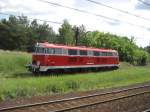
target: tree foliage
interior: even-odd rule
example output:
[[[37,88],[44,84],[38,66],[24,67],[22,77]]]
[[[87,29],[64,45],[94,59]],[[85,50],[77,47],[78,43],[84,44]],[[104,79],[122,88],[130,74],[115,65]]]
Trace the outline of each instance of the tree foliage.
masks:
[[[14,16],[10,16],[8,20],[4,19],[3,18],[0,22],[0,40],[0,49],[18,50],[31,50],[32,46],[35,42],[39,42],[43,41],[54,42],[55,37],[56,35],[52,28],[47,24],[46,23],[40,24],[38,24],[36,20],[34,20],[30,23],[26,16],[22,16],[18,17],[18,18]]]
[[[87,32],[86,36],[82,39],[81,40],[82,44],[86,46],[101,48],[114,49],[118,51],[119,55],[121,61],[126,61],[136,65],[146,65],[148,62],[149,54],[145,50],[138,48],[139,47],[135,44],[134,37],[133,37],[130,39],[126,37],[123,37],[115,35],[108,33],[101,32],[97,31],[92,31],[94,32]]]
[[[67,20],[64,20],[64,22],[59,29],[60,39],[63,44],[70,45],[74,45],[75,41],[75,37],[74,39],[75,34],[72,28],[72,27]]]
[[[46,23],[38,24],[37,20],[29,21],[27,17],[23,16],[17,17],[11,16],[7,19],[1,19],[0,22],[0,49],[17,50],[19,50],[32,51],[34,43],[39,42],[44,42],[46,41],[52,43],[57,43],[69,45],[75,45],[76,43],[76,37],[77,39],[78,45],[85,46],[101,48],[114,49],[118,51],[119,52],[119,56],[121,61],[126,61],[136,65],[145,65],[149,62],[150,58],[150,46],[145,47],[144,49],[140,48],[135,44],[135,40],[133,36],[131,39],[127,38],[127,37],[115,35],[110,33],[106,33],[98,31],[86,31],[86,28],[82,25],[78,27],[77,26],[73,26],[66,20],[65,19],[63,23],[59,29],[58,34],[55,33],[52,27],[51,27]]]

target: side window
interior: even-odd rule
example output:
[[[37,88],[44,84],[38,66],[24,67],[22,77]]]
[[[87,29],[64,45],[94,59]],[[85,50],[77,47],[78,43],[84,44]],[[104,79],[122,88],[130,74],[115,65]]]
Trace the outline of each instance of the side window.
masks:
[[[107,56],[113,56],[113,53],[111,52],[107,52]]]
[[[99,56],[102,56],[102,52],[99,52]]]
[[[93,51],[88,51],[88,56],[93,56]]]
[[[68,49],[68,55],[77,55],[77,50],[72,49]]]
[[[94,56],[100,56],[100,52],[96,51],[93,52]]]
[[[118,56],[118,53],[117,52],[113,52],[112,55],[114,56]]]
[[[81,55],[87,55],[87,51],[85,50],[80,50],[79,53]]]
[[[116,56],[118,56],[118,52],[116,52]]]
[[[47,53],[47,48],[44,48],[44,52],[42,53]]]
[[[54,54],[62,54],[62,49],[60,48],[54,48]]]
[[[103,56],[107,56],[107,52],[101,52],[102,57]]]
[[[54,54],[54,49],[52,48],[48,48],[47,51],[48,54]]]
[[[61,54],[66,55],[68,54],[67,49],[62,49],[63,51],[64,52]]]

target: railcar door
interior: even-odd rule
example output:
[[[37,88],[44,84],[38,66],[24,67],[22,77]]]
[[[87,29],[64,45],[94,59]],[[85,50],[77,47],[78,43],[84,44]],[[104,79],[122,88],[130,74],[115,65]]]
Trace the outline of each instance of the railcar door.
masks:
[[[93,51],[90,51],[90,49],[87,53],[87,64],[89,65],[93,65],[94,63]]]
[[[72,66],[73,64],[73,66],[76,65],[77,65],[77,50],[75,49],[68,49],[68,53],[69,57],[68,60],[68,64]]]

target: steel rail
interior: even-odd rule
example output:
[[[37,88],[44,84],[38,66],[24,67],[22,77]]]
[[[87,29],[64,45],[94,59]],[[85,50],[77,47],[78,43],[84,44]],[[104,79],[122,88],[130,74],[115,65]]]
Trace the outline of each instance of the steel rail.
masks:
[[[146,109],[148,110],[141,111],[144,112],[150,112],[150,109]]]
[[[146,85],[142,86],[135,87],[124,89],[113,91],[101,93],[94,94],[90,95],[77,97],[67,98],[55,100],[51,101],[53,100],[42,102],[29,104],[23,105],[15,106],[4,108],[0,108],[0,111],[5,111],[18,109],[31,107],[36,106],[38,106],[46,104],[50,104],[62,102],[74,100],[88,98],[92,97],[105,95],[119,93],[132,90],[139,89],[147,87],[150,87],[150,85]]]
[[[59,110],[49,111],[50,112],[61,112],[68,111],[81,108],[85,108],[91,106],[105,103],[114,101],[123,99],[132,97],[144,94],[149,93],[150,93],[150,91],[143,91],[145,92],[134,93],[136,94],[127,95],[116,98],[108,99],[110,100],[101,101],[93,103],[86,104],[82,105],[69,108]],[[143,111],[146,112],[150,112],[150,110],[146,110],[148,111]]]

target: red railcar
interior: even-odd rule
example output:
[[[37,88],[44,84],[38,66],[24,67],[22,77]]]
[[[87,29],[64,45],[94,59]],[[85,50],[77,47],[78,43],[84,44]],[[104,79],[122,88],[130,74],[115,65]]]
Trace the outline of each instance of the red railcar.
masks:
[[[35,51],[32,55],[32,63],[28,65],[29,70],[33,72],[45,72],[51,70],[63,70],[68,69],[93,68],[100,68],[104,67],[113,68],[118,68],[119,64],[119,60],[118,53],[116,50],[106,49],[91,48],[79,46],[70,46],[60,45],[45,43],[37,43],[35,47]]]

